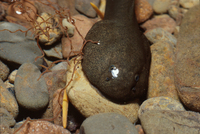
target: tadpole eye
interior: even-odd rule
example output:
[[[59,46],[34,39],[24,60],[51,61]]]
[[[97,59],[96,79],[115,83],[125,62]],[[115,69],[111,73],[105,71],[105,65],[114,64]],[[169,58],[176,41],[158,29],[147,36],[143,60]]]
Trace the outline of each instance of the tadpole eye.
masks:
[[[139,80],[139,75],[135,75],[135,81],[138,82]]]
[[[110,78],[108,77],[107,76],[106,81],[110,81]]]

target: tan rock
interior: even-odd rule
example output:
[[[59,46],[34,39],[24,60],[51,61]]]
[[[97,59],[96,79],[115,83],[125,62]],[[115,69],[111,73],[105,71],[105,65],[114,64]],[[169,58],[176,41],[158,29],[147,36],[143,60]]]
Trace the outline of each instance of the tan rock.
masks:
[[[8,78],[10,83],[14,84],[15,78],[18,70],[13,70],[15,71],[12,71]]]
[[[172,0],[155,0],[153,6],[153,10],[157,13],[159,14],[166,13],[169,8],[171,1]]]
[[[180,5],[185,8],[191,8],[195,6],[200,4],[200,1],[198,0],[180,0]]]
[[[152,58],[150,70],[149,85],[148,94],[148,98],[163,96],[170,97],[176,100],[178,100],[178,96],[174,82],[174,52],[172,44],[166,41],[161,41],[152,45],[151,48]]]
[[[139,107],[138,103],[131,103],[122,105],[114,103],[108,100],[99,94],[98,92],[89,82],[82,71],[81,62],[79,56],[79,62],[77,62],[78,58],[75,63],[76,64],[76,68],[73,76],[73,80],[66,89],[68,94],[69,99],[72,104],[86,117],[87,117],[100,113],[104,113],[113,112],[121,114],[125,116],[133,123],[137,121],[137,114]],[[67,74],[67,85],[70,80],[71,80],[74,68],[74,62],[75,58],[70,61],[70,66],[69,70]]]

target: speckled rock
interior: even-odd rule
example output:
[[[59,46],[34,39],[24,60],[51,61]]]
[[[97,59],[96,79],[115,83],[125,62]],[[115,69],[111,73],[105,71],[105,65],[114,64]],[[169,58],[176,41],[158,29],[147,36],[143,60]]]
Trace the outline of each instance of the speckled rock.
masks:
[[[20,105],[25,108],[31,110],[40,110],[47,106],[47,105],[49,101],[49,96],[47,88],[47,86],[43,77],[41,77],[38,81],[38,79],[40,75],[41,74],[39,70],[34,64],[30,63],[23,63],[18,70],[15,80],[14,86],[15,84],[15,91],[17,100]]]
[[[165,41],[161,41],[152,45],[151,48],[152,57],[150,70],[149,85],[148,94],[148,98],[163,96],[170,97],[176,100],[178,100],[178,96],[174,82],[174,50],[173,45],[169,42]]]
[[[162,28],[156,28],[151,30],[150,30],[145,33],[145,35],[150,42],[152,43],[156,43],[160,41],[169,41],[173,46],[175,48],[177,43],[177,39],[170,33],[167,31],[166,31]]]
[[[157,16],[156,16],[152,19],[147,21],[141,25],[142,28],[147,31],[158,27],[162,28],[167,31],[171,33],[173,33],[176,26],[176,24],[175,20],[170,17],[167,15],[159,15]]]
[[[151,5],[149,4],[147,0],[136,0],[135,3],[135,11],[137,22],[140,23],[145,21],[153,14],[153,10]]]
[[[18,134],[25,134],[28,130],[28,134],[72,134],[66,129],[65,129],[61,126],[56,125],[51,123],[47,121],[32,121],[27,123],[20,129],[20,130],[15,133]]]
[[[185,109],[181,103],[180,102],[169,97],[156,97],[148,99],[142,103],[138,112],[140,118],[141,115],[147,111],[154,110],[168,110],[181,111],[185,111]]]
[[[141,123],[146,134],[199,134],[200,124],[200,114],[198,113],[187,111],[181,111],[160,110],[156,111],[148,111],[146,112],[140,117]]]
[[[102,113],[90,117],[85,120],[82,124],[80,130],[80,134],[138,134],[138,133],[134,125],[124,116],[119,114],[113,113]]]
[[[83,72],[80,60],[79,60],[78,64],[76,60],[75,64],[77,63],[76,69],[75,73],[73,77],[73,80],[66,89],[67,90],[69,99],[72,104],[86,117],[87,117],[100,113],[106,113],[113,112],[124,115],[125,116],[133,123],[137,121],[137,115],[139,107],[138,103],[134,102],[126,104],[117,104],[110,101],[105,98],[99,94],[99,93],[89,82]],[[67,83],[71,80],[74,67],[74,57],[71,61],[70,59],[70,65],[69,70],[67,73]],[[79,57],[78,56],[77,60],[81,58]]]
[[[80,12],[89,17],[96,17],[96,12],[95,11],[90,4],[90,2],[94,3],[98,8],[100,1],[101,0],[75,0],[75,8]]]
[[[15,121],[13,117],[12,118],[12,114],[11,116],[10,113],[5,109],[0,107],[0,124],[8,125],[10,127],[14,126],[16,122]]]
[[[29,31],[27,34],[27,36],[24,35],[26,34],[19,31],[14,33],[11,33],[7,31],[1,31],[0,34],[0,59],[2,59],[12,65],[12,67],[16,67],[17,68],[22,64],[28,62],[30,62],[36,65],[40,68],[39,64],[42,64],[43,60],[42,59],[38,59],[35,63],[35,59],[37,56],[41,56],[42,54],[39,48],[38,47],[36,42],[33,36],[30,35],[33,34]],[[13,23],[3,22],[4,23],[0,23],[0,30],[4,29],[8,29],[11,31],[15,31],[19,29],[26,31],[27,29],[22,26]]]
[[[4,82],[8,76],[9,72],[9,68],[1,61],[0,62],[0,80],[1,78]]]
[[[18,70],[15,70],[11,72],[8,78],[9,82],[13,84],[14,84],[14,83],[16,76]]]
[[[192,8],[186,13],[184,18],[180,27],[180,32],[179,32],[176,50],[175,71],[174,69],[175,75],[175,82],[179,96],[181,100],[188,108],[192,110],[199,111],[200,113],[200,100],[199,102],[200,94],[200,70],[199,65],[200,67],[200,57],[199,52],[200,54],[200,40],[199,36],[200,34],[200,6],[195,6],[197,7]]]
[[[85,37],[87,33],[91,28],[95,22],[95,21],[88,18],[82,15],[77,15],[72,17],[74,20],[75,18],[75,24],[78,30],[82,36],[84,37],[82,38],[77,31],[77,30],[75,30],[74,35],[74,36],[70,38],[64,37],[62,39],[62,53],[64,58],[68,58],[66,57],[77,55],[75,54],[80,53],[81,48],[83,47],[83,40],[84,42],[83,38],[86,38]],[[71,46],[72,44],[72,48],[71,50]],[[72,52],[72,53],[69,52],[73,51]]]
[[[191,8],[200,4],[200,1],[198,0],[180,0],[180,5],[185,8]]]
[[[1,90],[0,95],[0,107],[1,107],[5,109],[15,118],[16,118],[19,112],[18,105],[16,100],[12,94],[6,89],[6,87],[1,79],[0,80],[0,92]]]
[[[156,13],[160,14],[165,13],[167,12],[171,2],[171,0],[155,0],[153,4],[153,9]]]

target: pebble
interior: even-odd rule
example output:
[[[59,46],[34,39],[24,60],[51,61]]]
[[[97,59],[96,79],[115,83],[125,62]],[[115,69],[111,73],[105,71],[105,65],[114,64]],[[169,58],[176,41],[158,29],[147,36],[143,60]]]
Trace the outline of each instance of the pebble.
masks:
[[[75,0],[75,8],[80,12],[89,17],[96,17],[96,12],[95,11],[90,4],[90,2],[91,2],[97,6],[98,8],[99,6],[100,0]]]
[[[145,21],[150,18],[150,17],[153,13],[153,11],[152,7],[148,2],[147,0],[136,0],[135,3],[135,10],[136,18],[138,23],[141,23]]]
[[[87,117],[100,113],[106,113],[113,112],[124,115],[125,116],[133,123],[137,121],[138,117],[138,112],[139,106],[137,102],[134,102],[126,104],[120,104],[114,103],[108,100],[98,93],[98,92],[89,82],[83,72],[81,64],[79,60],[79,63],[76,61],[81,58],[79,56],[74,63],[75,57],[71,60],[70,61],[70,65],[69,70],[67,73],[67,81],[66,85],[70,81],[72,77],[72,73],[74,68],[74,64],[76,64],[77,63],[76,70],[76,71],[73,77],[73,80],[66,89],[67,90],[69,99],[72,104],[79,110],[81,114]]]
[[[13,128],[12,130],[9,126],[2,124],[0,124],[0,132],[3,134],[13,134]]]
[[[41,77],[38,81],[38,79],[40,75],[41,74],[39,70],[34,64],[30,63],[23,63],[18,70],[15,81],[15,84],[14,82],[16,96],[18,103],[23,107],[29,110],[34,110],[32,111],[40,110],[46,107],[49,101],[49,94],[47,88],[47,86],[43,77]]]
[[[54,66],[49,70],[53,71],[64,70],[67,70],[68,64],[68,63],[64,61],[62,62],[61,62]]]
[[[154,111],[156,110],[151,110],[146,112],[140,117],[141,123],[146,134],[188,134],[197,134],[199,133],[200,125],[200,114],[198,113],[193,112],[189,111],[178,111],[164,110],[160,110]]]
[[[113,113],[101,113],[87,118],[82,124],[80,128],[80,134],[126,134],[138,134],[138,132],[134,125],[124,116],[119,114]]]
[[[136,130],[137,128],[138,134],[145,134],[143,129],[141,125],[139,125],[139,124],[135,126]]]
[[[147,32],[147,31],[158,27],[162,28],[167,31],[171,33],[173,33],[176,26],[176,24],[175,20],[170,17],[167,15],[159,15],[155,17],[150,20],[148,20],[140,26]]]
[[[51,58],[54,57],[52,58],[62,59],[63,57],[61,50],[62,52],[62,47],[60,42],[59,44],[57,44],[51,48],[49,49],[43,49],[44,53],[45,51],[46,56]]]
[[[82,36],[84,37],[82,38],[77,31],[78,30],[75,30],[74,35],[74,36],[69,38],[65,37],[62,38],[62,53],[64,58],[68,58],[66,57],[77,55],[77,53],[80,53],[80,51],[83,46],[83,42],[84,42],[83,38],[86,38],[85,37],[87,33],[91,28],[95,22],[95,20],[90,19],[82,15],[75,15],[77,16],[72,16],[72,17],[75,21],[75,25]],[[73,48],[71,50],[71,46],[72,44]],[[73,53],[70,53],[71,52]]]
[[[181,111],[185,111],[185,109],[181,103],[180,102],[169,97],[165,97],[161,96],[162,97],[158,97],[150,98],[146,100],[142,103],[138,112],[139,114],[139,119],[142,115],[142,114],[146,112],[146,111],[155,110],[166,110]]]
[[[1,78],[4,82],[8,76],[10,72],[9,67],[8,69],[7,65],[5,65],[0,59],[0,80]],[[1,51],[1,50],[0,49],[0,51]]]
[[[155,0],[147,0],[150,5],[153,6],[153,4]]]
[[[174,72],[175,78],[175,84],[181,100],[184,104],[187,107],[191,110],[197,111],[200,112],[200,100],[199,102],[200,94],[200,73],[199,69],[200,63],[200,54],[199,56],[200,50],[200,37],[199,39],[200,31],[200,6],[196,6],[196,7],[191,8],[185,15],[180,27],[180,31],[178,37],[177,45],[175,55],[176,59],[175,60],[175,67]]]
[[[36,65],[41,69],[41,66],[38,65],[42,64],[43,60],[39,58],[35,63],[35,58],[42,55],[41,51],[40,50],[37,45],[37,43],[34,38],[34,37],[30,35],[33,34],[29,31],[27,34],[27,36],[25,36],[25,33],[23,33],[20,31],[13,33],[8,32],[10,31],[1,31],[0,34],[0,60],[2,59],[7,62],[13,67],[17,68],[22,64],[28,62],[30,62]],[[0,30],[4,29],[8,29],[11,31],[15,31],[19,29],[26,31],[27,29],[17,24],[7,22],[4,22],[0,23]]]
[[[12,115],[5,109],[0,107],[0,124],[6,125],[10,127],[13,127],[15,124],[16,123]]]
[[[15,118],[16,118],[19,112],[18,106],[17,102],[15,98],[6,88],[6,87],[1,79],[0,80],[0,92],[1,90],[0,95],[0,107],[5,109]]]
[[[71,134],[68,130],[63,128],[63,127],[53,124],[47,121],[39,121],[35,120],[37,121],[30,121],[23,126],[20,130],[15,133],[18,134],[25,134],[27,131],[28,129],[28,134]]]
[[[200,4],[200,1],[198,0],[180,0],[180,2],[179,2],[182,7],[187,8],[191,8]]]
[[[9,82],[13,84],[14,84],[14,83],[16,76],[18,70],[13,70],[15,71],[12,71],[8,78]]]
[[[155,0],[153,4],[153,8],[154,12],[159,13],[157,14],[162,14],[167,12],[170,6],[171,2],[171,0]]]
[[[170,97],[176,100],[180,100],[178,98],[178,96],[174,82],[174,50],[173,46],[170,42],[166,41],[160,41],[156,43],[152,45],[151,44],[151,49],[152,57],[150,71],[149,83],[148,94],[147,98],[157,97],[161,96]]]
[[[67,19],[66,18],[62,20],[62,26],[67,29],[65,35],[65,36],[69,36],[70,37],[74,35],[75,27],[73,24],[69,23]]]
[[[177,39],[173,36],[175,35],[173,35],[167,31],[166,31],[162,28],[158,28],[160,27],[153,29],[152,30],[148,30],[145,34],[145,35],[150,42],[152,43],[156,43],[160,41],[166,41],[170,42],[173,46],[175,48],[177,43]]]

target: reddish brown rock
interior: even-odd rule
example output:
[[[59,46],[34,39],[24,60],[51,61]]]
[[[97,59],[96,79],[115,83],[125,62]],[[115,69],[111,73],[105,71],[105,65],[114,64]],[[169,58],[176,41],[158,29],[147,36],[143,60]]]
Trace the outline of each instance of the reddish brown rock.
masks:
[[[155,28],[160,27],[167,31],[171,33],[173,33],[176,26],[176,22],[171,18],[167,15],[160,15],[158,16],[157,16],[152,19],[147,21],[143,24],[141,26],[143,29],[147,31]]]
[[[176,49],[175,72],[175,82],[179,96],[182,101],[189,109],[200,112],[200,37],[199,39],[200,31],[200,6],[195,6],[197,7],[192,8],[186,13],[184,18],[180,27],[180,33],[179,31],[178,41]]]
[[[135,8],[135,12],[138,23],[144,22],[145,21],[153,14],[153,10],[151,5],[149,4],[147,0],[136,0],[135,3],[136,4]]]

